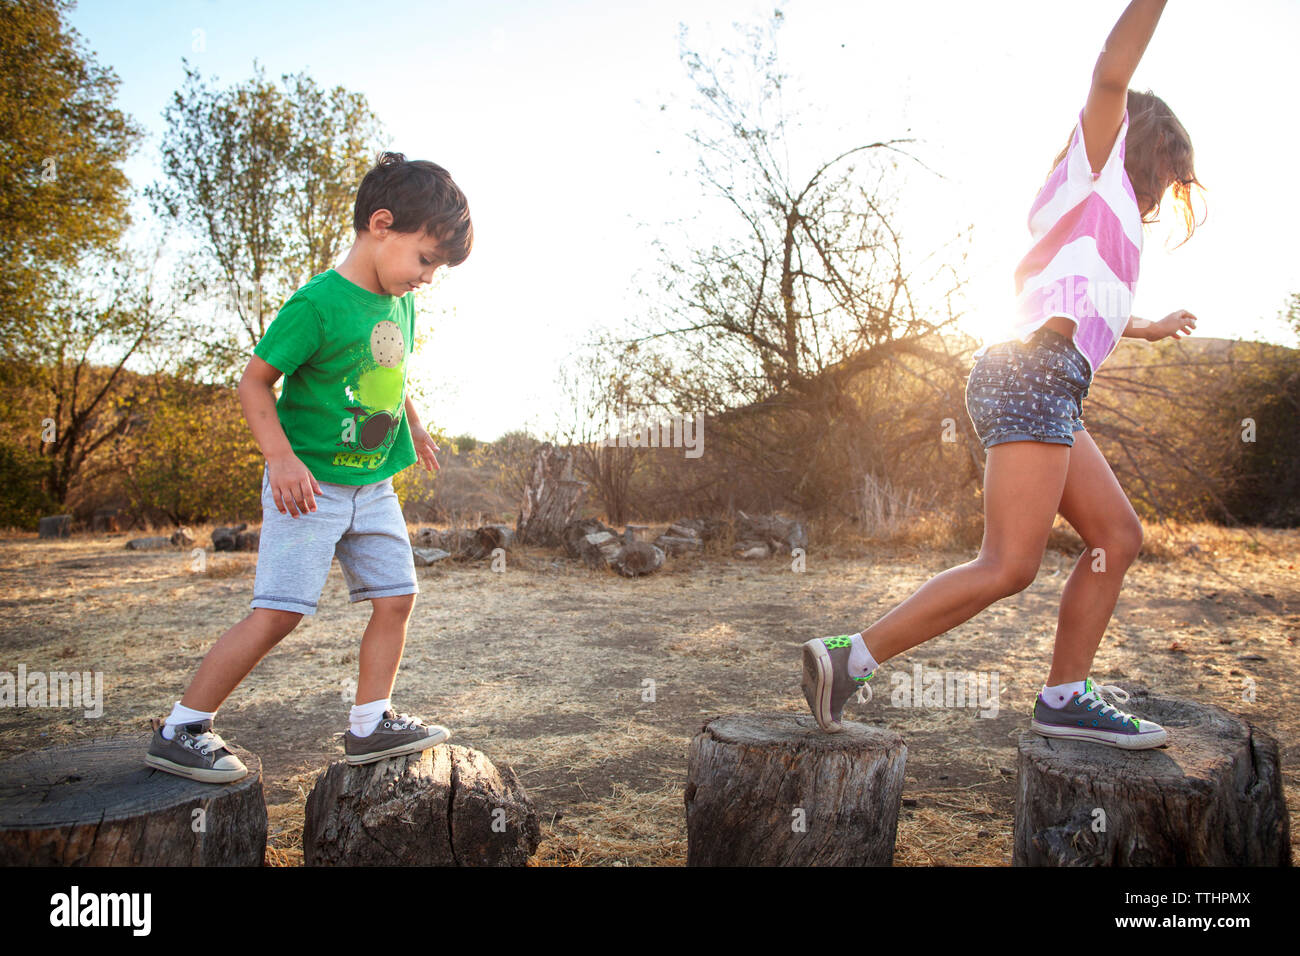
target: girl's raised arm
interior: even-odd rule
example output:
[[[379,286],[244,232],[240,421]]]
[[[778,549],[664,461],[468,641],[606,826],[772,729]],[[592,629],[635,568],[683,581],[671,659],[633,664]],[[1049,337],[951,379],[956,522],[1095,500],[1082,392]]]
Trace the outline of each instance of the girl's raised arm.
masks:
[[[1086,152],[1093,172],[1098,172],[1104,165],[1117,136],[1126,106],[1129,83],[1153,34],[1166,0],[1132,0],[1115,24],[1095,65],[1090,91],[1083,112],[1082,122]]]

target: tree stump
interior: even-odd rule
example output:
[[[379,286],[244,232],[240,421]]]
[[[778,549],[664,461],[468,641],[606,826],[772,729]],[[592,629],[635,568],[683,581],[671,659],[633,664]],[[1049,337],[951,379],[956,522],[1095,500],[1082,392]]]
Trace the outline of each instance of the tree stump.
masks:
[[[597,519],[578,519],[568,523],[563,530],[561,536],[564,548],[569,557],[582,559],[585,539],[591,534],[607,534],[613,537],[617,537],[613,531]]]
[[[213,545],[213,550],[218,552],[238,550],[237,544],[238,536],[246,530],[248,523],[243,523],[234,527],[216,527],[211,534],[211,538]]]
[[[838,866],[888,865],[892,863],[907,749],[900,735],[846,720],[841,734],[824,734],[811,716],[785,714],[731,715],[711,720],[691,742],[685,796],[688,841],[687,866]]]
[[[38,537],[42,539],[57,538],[70,538],[72,516],[68,514],[64,515],[48,516],[40,518],[38,522]]]
[[[611,565],[623,576],[632,577],[647,575],[659,570],[664,563],[665,555],[661,549],[646,542],[635,541],[621,546]]]
[[[557,450],[548,442],[539,446],[534,462],[532,474],[526,485],[517,526],[517,540],[522,544],[526,543],[545,546],[559,546],[563,542],[562,533],[573,516],[587,483],[573,478],[572,453]]]
[[[267,839],[267,817],[258,756],[229,744],[251,772],[242,780],[222,785],[203,783],[153,769],[143,762],[151,735],[108,738],[28,752],[0,763],[0,866],[261,866]]]
[[[120,530],[119,519],[120,508],[101,508],[94,512],[92,518],[92,531],[96,533],[107,532],[116,532]]]
[[[1096,743],[1042,737],[1030,731],[1020,735],[1013,863],[1020,866],[1284,866],[1290,863],[1289,823],[1280,772],[1277,740],[1240,718],[1217,707],[1174,698],[1151,695],[1142,688],[1126,687],[1132,698],[1122,707],[1162,724],[1170,734],[1167,746],[1141,751],[1126,751]]]
[[[418,754],[356,766],[338,760],[320,775],[307,800],[303,836],[304,862],[310,866],[408,865],[413,866],[523,866],[541,841],[537,812],[519,780],[509,768],[499,772],[484,754],[461,746],[444,744]]]

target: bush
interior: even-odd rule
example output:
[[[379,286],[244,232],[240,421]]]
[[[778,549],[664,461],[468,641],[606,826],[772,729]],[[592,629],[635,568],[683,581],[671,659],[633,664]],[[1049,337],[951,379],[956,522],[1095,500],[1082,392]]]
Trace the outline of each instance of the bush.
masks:
[[[43,480],[46,464],[39,455],[23,447],[0,444],[0,486],[5,490],[0,499],[0,527],[12,527],[35,531],[40,518],[53,513],[59,507],[44,490]]]

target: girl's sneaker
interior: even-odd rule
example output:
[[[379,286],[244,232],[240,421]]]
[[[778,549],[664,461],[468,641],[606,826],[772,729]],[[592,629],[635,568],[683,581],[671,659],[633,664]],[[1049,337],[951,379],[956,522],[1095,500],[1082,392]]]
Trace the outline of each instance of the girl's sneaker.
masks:
[[[145,760],[146,764],[154,768],[202,782],[215,783],[227,783],[244,778],[250,772],[239,758],[232,753],[220,736],[211,730],[212,720],[206,719],[198,723],[176,726],[171,741],[162,736],[163,721],[152,717],[151,722],[154,732]]]
[[[851,648],[851,636],[839,636],[810,640],[803,644],[803,671],[802,688],[804,695],[819,726],[826,732],[836,733],[843,730],[840,720],[844,704],[857,693],[862,700],[861,691],[873,673],[860,678],[850,677],[847,666]]]
[[[1097,686],[1088,678],[1083,692],[1076,694],[1058,710],[1043,702],[1040,692],[1036,701],[1031,726],[1034,731],[1042,736],[1093,741],[1125,749],[1148,749],[1166,744],[1168,735],[1162,726],[1151,721],[1141,719],[1119,710],[1102,697],[1102,692],[1114,693],[1125,703],[1130,696],[1121,688],[1110,685]]]
[[[437,725],[426,726],[419,718],[386,710],[374,732],[365,737],[358,737],[348,730],[344,736],[346,762],[352,765],[366,764],[389,758],[422,752],[446,741],[451,734],[447,728]]]

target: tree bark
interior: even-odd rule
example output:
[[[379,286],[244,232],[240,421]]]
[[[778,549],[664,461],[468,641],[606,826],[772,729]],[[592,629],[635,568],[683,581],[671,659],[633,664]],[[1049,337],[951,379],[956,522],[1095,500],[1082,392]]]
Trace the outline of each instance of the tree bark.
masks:
[[[732,715],[711,720],[691,742],[685,795],[689,866],[843,866],[888,865],[892,862],[907,750],[901,737],[891,732],[848,721],[837,735],[822,732],[811,717],[786,714]]]
[[[1048,738],[1026,731],[1020,737],[1013,863],[1022,866],[1290,866],[1289,822],[1280,772],[1277,741],[1237,716],[1216,707],[1128,688],[1133,695],[1123,708],[1164,725],[1170,738],[1166,747],[1131,752],[1096,743]]]
[[[570,453],[557,450],[549,443],[544,443],[537,451],[532,475],[526,486],[517,524],[518,542],[548,546],[561,546],[562,532],[572,519],[587,483],[572,478],[572,459]]]
[[[535,808],[519,780],[508,767],[500,772],[483,753],[456,745],[441,745],[417,754],[354,767],[338,760],[320,776],[307,800],[303,838],[304,862],[310,866],[359,866],[382,865],[435,866],[523,866],[540,843],[540,826]]]

